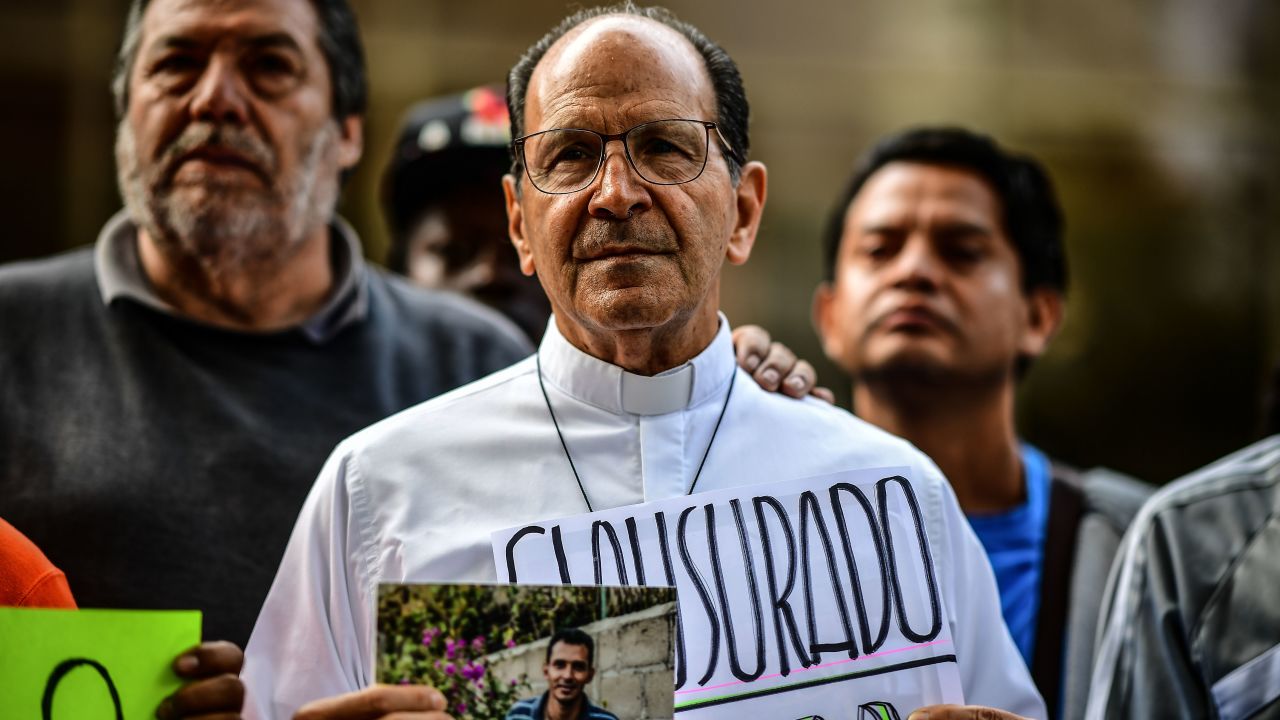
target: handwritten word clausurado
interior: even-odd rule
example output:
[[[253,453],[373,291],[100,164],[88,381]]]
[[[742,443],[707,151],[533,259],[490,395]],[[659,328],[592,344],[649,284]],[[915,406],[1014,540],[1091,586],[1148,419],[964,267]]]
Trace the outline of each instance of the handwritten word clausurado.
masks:
[[[767,672],[781,676],[819,664],[823,653],[839,653],[853,659],[886,646],[929,643],[943,632],[943,616],[937,580],[919,502],[911,482],[897,474],[869,483],[834,482],[820,489],[785,495],[758,494],[712,502],[688,496],[683,507],[592,520],[588,528],[567,530],[568,520],[527,525],[513,532],[503,549],[508,582],[520,582],[520,568],[553,561],[563,584],[669,585],[682,588],[681,615],[676,643],[676,690],[685,686],[690,675],[686,636],[698,637],[699,685],[706,685],[727,664],[730,675],[742,682],[752,682]],[[590,566],[570,560],[585,543],[590,543]],[[686,605],[682,593],[691,588],[697,600]]]

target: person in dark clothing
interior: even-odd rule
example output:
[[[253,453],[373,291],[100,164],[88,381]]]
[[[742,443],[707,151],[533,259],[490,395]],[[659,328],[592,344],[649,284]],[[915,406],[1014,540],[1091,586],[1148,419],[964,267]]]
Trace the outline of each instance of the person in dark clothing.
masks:
[[[1081,474],[1049,460],[1043,452],[1018,438],[1013,403],[1020,377],[1047,348],[1063,319],[1067,277],[1062,215],[1047,172],[1035,159],[1001,149],[992,139],[958,128],[916,128],[884,138],[862,158],[831,216],[824,239],[825,277],[814,297],[814,317],[827,355],[854,377],[853,406],[859,416],[909,440],[934,459],[949,479],[995,570],[1006,623],[1050,708],[1060,707],[1062,678],[1072,690],[1071,713],[1082,711],[1099,593],[1121,535],[1149,489],[1107,470]]]
[[[423,287],[457,292],[476,299],[510,318],[536,344],[541,338],[552,310],[537,280],[521,274],[516,254],[508,238],[501,179],[510,168],[508,116],[502,87],[480,86],[460,94],[423,100],[408,110],[402,122],[396,146],[382,176],[381,191],[384,213],[392,235],[386,266]]]
[[[308,487],[334,443],[365,425],[514,362],[531,350],[517,328],[481,305],[451,295],[427,293],[364,263],[357,236],[333,213],[342,174],[360,159],[365,88],[361,47],[351,11],[342,1],[245,0],[217,6],[141,0],[131,7],[114,84],[120,119],[116,155],[126,209],[106,224],[95,248],[0,268],[0,396],[0,513],[23,531],[76,582],[77,599],[85,606],[203,609],[206,635],[245,643]]]

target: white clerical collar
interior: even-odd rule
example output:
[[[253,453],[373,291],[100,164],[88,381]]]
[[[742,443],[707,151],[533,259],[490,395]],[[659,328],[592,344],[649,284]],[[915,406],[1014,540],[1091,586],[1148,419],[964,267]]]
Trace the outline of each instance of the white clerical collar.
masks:
[[[541,368],[545,382],[583,402],[617,414],[660,415],[695,406],[719,395],[736,367],[729,325],[726,317],[720,313],[718,331],[711,343],[689,362],[654,376],[637,375],[585,353],[568,342],[558,331],[555,318],[551,318],[539,349]]]

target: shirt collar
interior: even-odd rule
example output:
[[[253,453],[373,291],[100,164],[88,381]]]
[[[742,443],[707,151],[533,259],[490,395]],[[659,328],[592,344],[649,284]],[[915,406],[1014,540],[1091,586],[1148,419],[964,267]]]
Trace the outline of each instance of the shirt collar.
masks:
[[[365,275],[368,271],[357,234],[343,219],[335,216],[330,226],[333,268],[335,283],[328,299],[320,309],[295,328],[313,343],[324,344],[347,326],[364,320],[368,311],[368,290]],[[95,247],[95,270],[103,303],[109,305],[117,299],[127,298],[170,316],[188,318],[157,294],[143,271],[137,245],[137,228],[124,209],[110,219],[99,234]]]
[[[735,370],[736,366],[728,320],[721,312],[717,335],[702,352],[684,364],[654,376],[637,375],[585,353],[571,344],[559,332],[553,316],[539,348],[541,369],[546,382],[581,401],[616,414],[659,415],[696,406],[718,394]]]
[[[536,698],[532,714],[535,719],[545,720],[546,707],[548,702],[550,689]],[[591,703],[588,696],[584,692],[583,697],[584,702],[579,714],[580,718],[590,717],[592,711],[598,708]]]

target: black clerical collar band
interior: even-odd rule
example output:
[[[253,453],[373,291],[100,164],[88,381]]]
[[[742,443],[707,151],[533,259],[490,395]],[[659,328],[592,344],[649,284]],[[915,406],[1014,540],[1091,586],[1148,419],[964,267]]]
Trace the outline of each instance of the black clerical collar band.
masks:
[[[724,389],[736,367],[729,324],[724,315],[720,313],[718,333],[710,344],[687,363],[654,376],[643,376],[630,373],[617,366],[591,356],[570,344],[558,331],[555,317],[551,318],[539,349],[540,374],[547,384],[583,402],[616,414],[659,415],[696,406],[712,399],[723,399]]]
[[[335,216],[330,224],[335,280],[334,288],[324,306],[296,329],[315,344],[324,344],[349,325],[363,321],[368,313],[368,290],[365,275],[367,268],[356,232],[343,220]],[[172,316],[185,317],[156,293],[144,274],[138,252],[136,227],[125,210],[120,210],[108,221],[97,239],[94,258],[95,272],[103,302],[108,305],[125,298]]]

